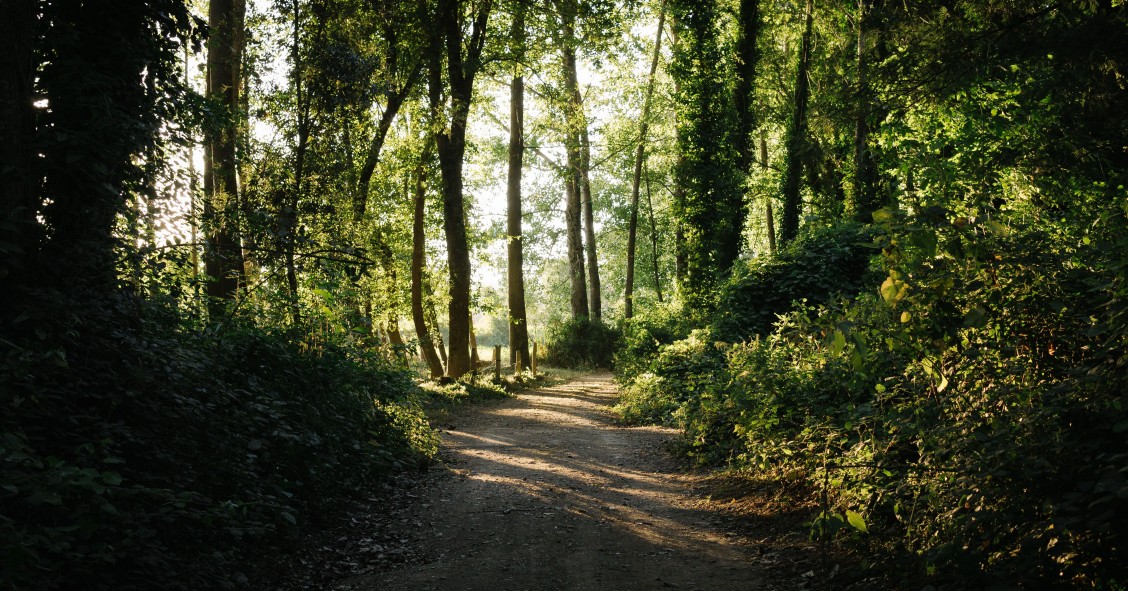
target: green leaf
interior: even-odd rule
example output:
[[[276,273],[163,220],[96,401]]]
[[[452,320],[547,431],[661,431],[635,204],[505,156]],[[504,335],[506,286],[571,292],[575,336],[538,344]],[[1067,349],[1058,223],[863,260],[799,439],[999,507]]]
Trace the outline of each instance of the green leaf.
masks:
[[[104,483],[113,486],[117,486],[121,484],[122,480],[122,476],[118,473],[110,471],[100,473],[100,476]]]
[[[857,512],[848,510],[846,513],[847,522],[853,527],[863,533],[868,533],[868,528],[861,514]]]
[[[830,347],[830,353],[834,356],[841,354],[845,347],[846,343],[846,339],[844,333],[840,330],[836,330],[833,335]]]

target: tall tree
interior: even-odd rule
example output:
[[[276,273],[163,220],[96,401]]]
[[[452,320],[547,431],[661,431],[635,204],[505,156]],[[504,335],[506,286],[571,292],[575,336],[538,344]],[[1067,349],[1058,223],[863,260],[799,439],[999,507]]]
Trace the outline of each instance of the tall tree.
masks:
[[[468,40],[464,34],[466,27],[464,12],[468,4],[462,0],[439,0],[436,15],[436,28],[429,67],[429,82],[433,113],[444,113],[441,103],[443,68],[441,58],[445,52],[450,121],[436,128],[436,143],[443,184],[443,213],[450,282],[450,301],[448,310],[449,346],[446,375],[454,379],[472,370],[470,355],[470,298],[471,268],[467,235],[462,173],[468,117],[476,75],[482,67],[482,53],[486,38],[486,28],[492,6],[491,0],[481,1],[472,12]]]
[[[761,27],[760,0],[740,0],[738,19],[737,60],[735,66],[736,81],[734,99],[734,105],[736,110],[737,126],[734,139],[734,147],[736,151],[737,166],[742,176],[746,177],[751,174],[755,160],[756,144],[753,133],[758,123],[758,119],[755,107],[755,85],[759,58],[758,43]],[[751,205],[752,196],[748,184],[744,182],[743,193],[744,197],[740,207],[734,209],[733,227],[743,231]],[[739,252],[730,255],[735,259]],[[739,248],[739,242],[735,246]]]
[[[567,162],[565,175],[566,195],[566,206],[565,210],[569,268],[571,288],[571,310],[574,319],[586,318],[590,315],[585,270],[585,255],[582,234],[582,210],[583,190],[582,149],[580,138],[580,128],[586,126],[583,116],[576,63],[576,19],[578,8],[576,0],[563,0],[559,6],[562,42],[562,61],[565,91],[565,141]]]
[[[783,207],[779,239],[782,244],[786,244],[795,238],[798,234],[801,207],[800,190],[800,181],[807,141],[807,110],[810,92],[809,74],[811,59],[811,46],[813,22],[813,0],[806,0],[804,24],[794,84],[794,99],[792,105],[792,112],[786,138],[786,156],[782,187]]]
[[[636,148],[630,200],[630,208],[628,232],[627,263],[625,283],[624,316],[630,319],[633,315],[634,284],[638,211],[638,205],[648,131],[651,106],[657,69],[661,52],[661,42],[664,34],[666,1],[660,3],[656,38],[653,46],[651,63],[639,126],[639,136]],[[656,289],[661,301],[661,292],[658,286],[656,265],[655,269]],[[653,231],[653,209],[651,205],[651,222]],[[655,263],[657,266],[656,247],[655,249]]]
[[[234,299],[244,271],[238,226],[234,217],[238,207],[238,173],[236,150],[239,133],[239,119],[242,49],[240,42],[245,16],[245,0],[211,0],[209,4],[209,21],[210,33],[207,46],[207,70],[206,95],[219,112],[219,121],[206,127],[204,142],[204,185],[203,220],[205,227],[205,271],[208,276],[207,293],[212,299],[210,309],[215,314],[222,310],[223,300]]]
[[[877,185],[877,164],[870,144],[871,126],[871,118],[874,114],[873,95],[869,78],[869,73],[873,41],[869,38],[877,34],[872,22],[880,18],[872,0],[858,0],[857,11],[856,80],[854,150],[853,156],[854,170],[851,197],[850,210],[856,219],[866,222],[870,221],[872,213],[881,206]]]
[[[583,106],[582,97],[577,91],[577,95],[580,99],[578,103],[578,119],[581,123],[580,132],[580,178],[581,200],[584,230],[585,251],[587,262],[589,295],[590,317],[595,320],[600,320],[602,316],[601,284],[599,271],[596,236],[594,228],[594,219],[592,195],[590,178],[591,160],[591,146],[587,121]]]
[[[443,366],[438,355],[426,321],[423,290],[424,274],[426,263],[425,209],[426,195],[426,163],[430,156],[430,142],[423,151],[414,172],[414,201],[412,253],[411,266],[411,305],[413,322],[422,356],[428,365],[431,377],[434,379],[443,376]]]
[[[525,5],[523,1],[517,1],[513,8],[510,41],[514,72],[510,87],[510,134],[508,152],[507,202],[507,247],[508,251],[507,272],[509,337],[511,362],[519,365],[515,369],[523,372],[530,359],[529,350],[523,265],[522,220],[522,174],[524,150],[524,72],[526,58]]]
[[[674,204],[683,225],[686,265],[680,288],[690,308],[705,310],[711,307],[715,286],[727,276],[742,244],[742,224],[738,225],[743,199],[733,140],[735,125],[733,104],[726,71],[728,66],[721,44],[719,7],[715,3],[684,0],[671,0],[669,6],[678,34],[677,48],[671,72],[679,84],[675,99],[679,110],[678,143],[682,158],[677,170],[677,183],[684,189]]]

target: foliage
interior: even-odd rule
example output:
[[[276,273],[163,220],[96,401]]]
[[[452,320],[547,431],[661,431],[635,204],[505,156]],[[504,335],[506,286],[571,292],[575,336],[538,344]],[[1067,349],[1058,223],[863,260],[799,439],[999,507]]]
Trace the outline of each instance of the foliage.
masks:
[[[731,279],[721,288],[717,313],[712,326],[722,340],[735,341],[771,332],[778,316],[788,312],[797,301],[804,300],[811,306],[828,302],[837,294],[852,295],[860,292],[867,283],[871,255],[875,253],[872,244],[873,231],[863,224],[844,223],[830,226],[811,228],[773,257],[752,259],[747,265],[739,266]]]
[[[545,364],[565,368],[577,368],[582,367],[595,368],[611,366],[615,347],[620,335],[616,329],[598,320],[591,320],[585,317],[556,322],[549,325],[546,340],[544,358]]]
[[[0,586],[18,588],[66,588],[111,586],[115,588],[190,588],[215,587],[238,579],[239,553],[249,545],[270,547],[297,533],[298,526],[314,521],[337,499],[393,470],[426,465],[438,443],[415,402],[417,392],[408,374],[342,341],[232,325],[219,332],[179,326],[175,310],[121,296],[82,303],[45,292],[40,306],[28,308],[14,327],[24,337],[3,341],[2,375],[3,436],[0,440],[0,523],[3,564]]]
[[[869,550],[918,557],[910,576],[939,574],[973,588],[997,582],[1035,586],[1111,585],[1124,579],[1120,565],[1104,561],[1121,543],[1128,517],[1116,500],[1128,493],[1122,471],[1128,468],[1128,452],[1122,434],[1128,421],[1121,399],[1125,374],[1111,359],[1124,359],[1124,342],[1104,340],[1120,321],[1094,311],[1110,300],[1118,275],[1109,271],[1097,239],[1077,240],[1066,227],[1043,229],[928,211],[912,218],[879,211],[885,232],[874,241],[884,248],[889,274],[879,290],[785,313],[770,334],[734,345],[709,345],[702,331],[658,351],[652,373],[641,374],[628,384],[619,408],[627,418],[668,421],[683,427],[691,454],[704,461],[727,461],[764,470],[802,473],[827,493],[824,513],[811,521],[815,536],[848,531]],[[1099,231],[1105,245],[1122,244],[1123,213],[1114,212]]]
[[[621,329],[622,337],[614,353],[614,367],[621,382],[626,383],[638,375],[650,370],[651,361],[658,353],[660,348],[688,336],[694,324],[682,307],[674,305],[666,305],[648,309],[624,322]]]

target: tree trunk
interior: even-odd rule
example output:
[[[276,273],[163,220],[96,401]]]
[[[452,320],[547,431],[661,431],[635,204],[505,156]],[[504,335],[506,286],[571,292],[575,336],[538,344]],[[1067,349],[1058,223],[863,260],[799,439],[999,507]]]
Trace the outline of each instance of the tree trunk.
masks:
[[[636,149],[630,201],[630,212],[628,232],[628,242],[624,305],[625,317],[629,319],[633,316],[633,297],[638,211],[638,205],[650,112],[656,72],[660,56],[661,41],[664,33],[665,11],[665,0],[660,4],[656,39],[653,47],[651,64],[641,117],[638,143]],[[657,281],[657,259],[655,259],[656,280],[656,289],[659,301],[661,301],[661,294]],[[651,222],[653,231],[653,212],[651,204]]]
[[[785,245],[798,235],[800,212],[801,214],[800,181],[806,145],[807,123],[807,106],[809,98],[809,77],[810,55],[813,20],[813,0],[806,0],[805,23],[795,81],[795,91],[792,116],[788,131],[786,160],[782,191],[784,203],[779,241]]]
[[[464,205],[462,173],[468,115],[472,97],[474,79],[481,66],[480,60],[491,3],[487,0],[478,6],[464,57],[462,11],[463,3],[459,0],[439,0],[437,26],[445,42],[451,118],[449,127],[436,132],[436,143],[442,175],[445,231],[450,281],[450,301],[448,311],[450,337],[447,370],[447,377],[457,378],[470,371],[469,332],[471,271]],[[430,74],[432,106],[434,114],[443,112],[436,100],[441,96],[442,74],[438,44],[432,47]]]
[[[754,110],[756,74],[759,60],[758,43],[761,26],[760,0],[740,0],[738,20],[739,28],[737,46],[738,60],[736,71],[735,105],[737,121],[736,137],[734,142],[737,155],[737,166],[742,177],[746,178],[751,174],[755,159],[756,143],[752,135],[757,125],[757,118]],[[741,188],[742,201],[734,210],[733,228],[738,236],[742,236],[752,202],[752,196],[748,183],[744,182]],[[740,252],[738,247],[731,260],[735,261]]]
[[[295,254],[297,244],[298,212],[302,193],[305,170],[305,163],[310,133],[310,100],[303,85],[303,65],[301,57],[300,32],[300,0],[293,0],[293,37],[292,41],[293,79],[295,93],[297,124],[297,142],[294,160],[294,183],[281,214],[281,219],[283,230],[283,245],[292,321],[296,327],[301,324]]]
[[[0,3],[0,39],[5,39],[5,48],[0,53],[0,217],[0,244],[4,249],[0,262],[0,276],[7,286],[0,291],[0,314],[9,314],[13,309],[7,304],[18,298],[13,288],[26,286],[34,274],[29,271],[37,249],[35,237],[38,231],[36,194],[32,166],[34,151],[32,147],[35,132],[33,102],[34,59],[32,34],[35,28],[36,13],[34,0],[5,0]]]
[[[571,306],[573,319],[589,318],[589,305],[585,272],[585,255],[582,237],[582,173],[580,137],[580,129],[584,124],[579,106],[580,98],[577,77],[575,50],[576,39],[574,30],[576,7],[574,1],[564,2],[561,13],[563,36],[563,63],[567,103],[565,107],[566,133],[565,138],[567,162],[566,171],[566,207],[565,211],[571,293]]]
[[[769,248],[769,253],[774,254],[777,249],[777,245],[773,209],[772,196],[769,194],[765,196],[765,219]],[[760,135],[760,151],[761,167],[765,172],[768,168],[768,153],[766,135],[766,131],[761,130]]]
[[[507,273],[509,328],[510,361],[516,365],[520,359],[520,367],[514,367],[517,372],[524,371],[529,359],[529,350],[523,267],[522,216],[522,175],[524,147],[523,125],[524,109],[524,79],[520,72],[524,68],[525,40],[524,5],[519,3],[515,6],[511,34],[511,45],[517,62],[516,71],[511,83],[510,136],[508,154],[507,203],[507,238],[508,258]]]
[[[590,141],[582,101],[579,105],[579,119],[583,124],[581,128],[581,157],[580,162],[581,200],[584,222],[585,242],[589,283],[589,301],[591,317],[595,320],[600,320],[602,315],[601,290],[594,223],[593,207],[590,178]]]
[[[443,373],[443,366],[435,350],[434,343],[427,325],[423,302],[423,276],[425,265],[425,204],[426,198],[425,183],[425,163],[429,156],[429,150],[424,149],[415,171],[413,233],[413,244],[411,268],[411,298],[412,316],[422,356],[427,363],[432,380],[441,377]]]
[[[872,213],[881,206],[876,185],[876,163],[869,145],[870,125],[869,120],[873,98],[868,79],[868,56],[866,35],[872,0],[858,0],[858,29],[856,55],[857,92],[855,109],[854,166],[854,175],[850,208],[853,217],[858,221],[867,222],[872,221]]]
[[[207,46],[207,97],[226,108],[224,122],[219,129],[209,129],[205,135],[204,179],[205,271],[209,278],[207,293],[212,299],[209,308],[213,316],[223,312],[224,301],[234,299],[244,271],[238,228],[233,216],[238,209],[236,145],[238,136],[238,121],[241,52],[239,45],[245,12],[245,0],[211,0],[209,7],[210,34]]]
[[[659,269],[659,262],[658,239],[653,205],[652,201],[649,174],[646,178],[646,191],[651,232],[652,257],[653,267],[654,287],[658,304],[663,302],[663,293],[661,287],[661,279]]]
[[[434,304],[434,292],[431,286],[430,278],[425,269],[423,276],[424,302],[424,309],[425,319],[441,362],[444,367],[447,363],[447,354],[444,339],[437,319],[437,315]]]
[[[471,371],[477,372],[480,361],[476,337],[476,333],[474,329],[473,317],[472,313],[468,319],[471,356]]]

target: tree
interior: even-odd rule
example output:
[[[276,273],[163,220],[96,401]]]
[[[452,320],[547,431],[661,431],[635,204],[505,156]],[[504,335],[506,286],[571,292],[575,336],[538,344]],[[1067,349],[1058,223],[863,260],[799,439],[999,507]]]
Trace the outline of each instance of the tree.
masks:
[[[630,202],[627,255],[627,262],[624,303],[624,316],[629,319],[633,316],[633,296],[639,194],[644,161],[651,106],[657,69],[661,50],[661,41],[664,33],[666,1],[660,3],[656,37],[653,49],[650,69],[639,126],[639,136],[636,148]],[[655,239],[654,246],[655,284],[659,300],[661,302],[661,292],[658,281],[657,268],[657,248]],[[653,207],[651,204],[650,213],[653,240],[654,232]]]
[[[511,51],[513,55],[514,73],[510,88],[510,133],[508,153],[507,204],[507,225],[506,232],[508,261],[507,266],[508,310],[510,354],[518,372],[523,371],[530,360],[529,350],[523,263],[522,222],[522,172],[524,152],[524,80],[526,35],[525,30],[525,4],[519,1],[514,5],[510,38]]]
[[[455,379],[470,371],[470,290],[471,270],[466,225],[462,172],[466,141],[466,131],[475,78],[482,66],[482,53],[486,37],[486,28],[492,6],[490,0],[483,1],[473,13],[469,39],[464,39],[464,2],[460,0],[439,0],[436,15],[436,27],[429,66],[429,81],[432,110],[437,115],[443,114],[442,95],[442,57],[445,52],[450,121],[436,130],[436,143],[442,177],[444,226],[448,255],[448,267],[450,279],[450,300],[448,312],[450,337],[446,374]]]
[[[811,43],[813,23],[813,0],[807,0],[805,10],[804,27],[799,52],[794,85],[794,98],[789,126],[787,131],[785,169],[783,177],[782,192],[784,204],[782,215],[779,239],[782,244],[786,244],[795,238],[798,234],[801,207],[800,190],[800,178],[803,165],[803,158],[807,143],[807,110],[810,93],[809,73],[811,60]]]
[[[670,6],[675,25],[679,32],[677,49],[671,72],[680,84],[675,96],[679,110],[678,143],[682,159],[677,170],[677,181],[683,190],[674,206],[683,225],[686,264],[681,286],[683,295],[691,308],[705,310],[711,306],[713,288],[728,275],[742,245],[742,219],[743,199],[732,131],[735,127],[732,96],[728,89],[727,68],[721,45],[718,7],[713,3],[672,0]]]
[[[236,150],[239,133],[242,47],[241,42],[245,11],[245,0],[211,0],[209,4],[209,20],[210,34],[207,46],[207,77],[206,94],[218,114],[218,120],[205,128],[204,151],[204,185],[203,218],[205,229],[205,270],[208,277],[207,293],[212,299],[210,307],[213,316],[221,312],[225,301],[233,299],[243,278],[244,266],[236,216],[239,195]]]
[[[585,272],[585,255],[582,234],[582,207],[584,177],[580,131],[586,124],[583,113],[576,66],[576,14],[578,9],[576,0],[562,0],[559,9],[562,43],[562,59],[565,99],[565,141],[567,162],[565,175],[566,195],[566,207],[565,211],[571,296],[571,310],[574,319],[588,318],[590,313]]]

